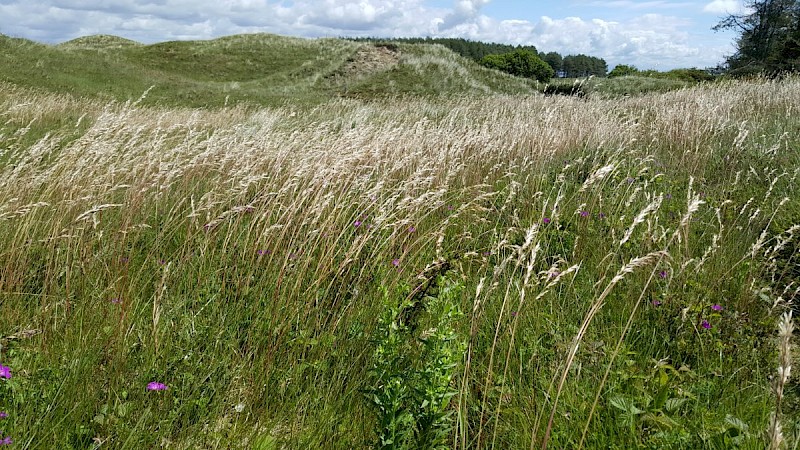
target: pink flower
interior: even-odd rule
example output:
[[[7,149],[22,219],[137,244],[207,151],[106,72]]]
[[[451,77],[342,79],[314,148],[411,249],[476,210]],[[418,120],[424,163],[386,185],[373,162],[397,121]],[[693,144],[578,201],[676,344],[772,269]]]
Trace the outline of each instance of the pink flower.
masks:
[[[362,225],[362,221],[360,220],[356,220],[354,223],[354,227],[358,227]]]
[[[0,446],[11,445],[13,442],[12,438],[9,436],[6,437],[0,440]]]
[[[701,326],[705,329],[711,329],[712,327],[712,326],[707,320],[703,320],[701,323]]]
[[[723,308],[722,306],[718,304],[715,304],[710,308],[715,311],[719,311],[723,310]]]
[[[392,261],[392,265],[395,267],[399,267],[400,263],[400,260],[398,259],[393,259]]]
[[[8,417],[8,414],[4,411],[0,411],[0,419],[4,419]]]
[[[654,300],[651,302],[654,307],[657,307],[661,305],[662,303],[662,302],[658,300]]]
[[[416,230],[417,229],[413,226],[410,226],[408,230],[409,233],[414,233]]]
[[[147,384],[147,390],[150,391],[163,391],[168,389],[168,386],[162,383],[158,382],[151,382]]]
[[[0,378],[12,379],[12,376],[11,372],[10,367],[9,367],[2,365],[0,365]]]
[[[543,223],[545,224],[549,224],[551,221],[551,219],[547,217],[543,218]]]

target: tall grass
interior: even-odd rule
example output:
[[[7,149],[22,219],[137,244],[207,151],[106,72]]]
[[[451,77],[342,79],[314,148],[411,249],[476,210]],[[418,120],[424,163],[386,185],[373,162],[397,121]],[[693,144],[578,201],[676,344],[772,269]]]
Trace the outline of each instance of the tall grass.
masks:
[[[382,391],[381,379],[401,380],[402,371],[383,350],[396,319],[404,340],[393,346],[409,364],[410,388],[449,398],[432,429],[447,430],[449,448],[729,448],[763,446],[775,404],[769,380],[778,357],[772,330],[785,305],[797,301],[798,80],[720,84],[619,100],[486,96],[430,99],[410,96],[368,102],[340,98],[314,107],[146,108],[141,102],[106,103],[3,86],[0,94],[0,361],[14,377],[0,380],[1,428],[22,448],[359,448],[378,444],[378,412],[364,393]],[[791,384],[782,389],[783,435],[798,424],[787,406],[798,402]],[[436,317],[435,299],[459,291],[454,308],[464,314]],[[432,336],[443,336],[423,365],[412,360]],[[445,294],[433,281],[437,274],[459,288]],[[455,371],[448,362],[453,349],[466,349]],[[147,391],[148,382],[165,383],[167,390]],[[399,371],[376,379],[374,368]]]

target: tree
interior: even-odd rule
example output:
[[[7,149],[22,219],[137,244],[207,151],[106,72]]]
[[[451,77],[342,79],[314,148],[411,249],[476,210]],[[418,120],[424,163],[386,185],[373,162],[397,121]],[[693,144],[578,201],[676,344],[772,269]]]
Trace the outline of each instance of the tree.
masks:
[[[481,59],[480,63],[486,67],[502,71],[518,77],[531,78],[541,82],[547,82],[554,76],[554,72],[552,68],[538,57],[537,54],[529,50],[520,49],[515,51],[501,54],[488,55]]]
[[[628,65],[620,64],[615,67],[608,75],[609,78],[617,77],[634,75],[640,72],[636,67]]]
[[[723,19],[712,29],[717,30],[731,29],[741,33],[736,43],[736,52],[726,59],[733,75],[744,75],[760,73],[773,74],[788,71],[798,71],[797,50],[800,25],[800,0],[748,0],[746,4],[746,14],[732,14]]]
[[[556,72],[558,72],[562,70],[563,57],[559,53],[555,52],[550,52],[546,53],[540,53],[540,58],[545,62]]]

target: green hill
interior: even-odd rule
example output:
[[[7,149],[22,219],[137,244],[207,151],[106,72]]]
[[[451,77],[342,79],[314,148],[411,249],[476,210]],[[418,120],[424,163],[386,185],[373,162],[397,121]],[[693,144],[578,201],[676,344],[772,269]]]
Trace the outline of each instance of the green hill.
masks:
[[[215,106],[234,103],[269,105],[291,103],[314,104],[335,96],[351,96],[366,98],[405,94],[454,95],[496,93],[532,93],[537,87],[535,83],[487,70],[439,45],[404,43],[385,45],[336,39],[304,39],[265,34],[233,35],[206,41],[176,41],[145,45],[119,37],[106,35],[83,37],[56,45],[47,45],[0,35],[0,80],[24,87],[103,99],[129,100],[138,98],[152,86],[144,102],[172,106]]]

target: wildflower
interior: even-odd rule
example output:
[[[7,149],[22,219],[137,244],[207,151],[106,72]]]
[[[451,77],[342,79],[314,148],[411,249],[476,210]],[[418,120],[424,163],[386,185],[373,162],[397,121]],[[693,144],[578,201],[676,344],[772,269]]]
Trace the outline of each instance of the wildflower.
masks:
[[[413,226],[411,226],[408,228],[408,232],[410,233],[414,233],[416,230],[417,229]]]
[[[240,413],[244,411],[245,407],[245,405],[241,403],[235,405],[234,408],[233,408],[235,412]]]
[[[12,379],[12,376],[11,372],[10,367],[9,367],[2,365],[0,365],[0,378]]]
[[[358,227],[362,225],[362,221],[360,220],[356,220],[354,223],[354,227]]]
[[[664,270],[660,271],[659,274],[658,274],[660,278],[665,279],[668,277],[668,272]]]
[[[670,194],[666,194],[665,197],[665,199],[670,200],[672,199],[672,195]]]
[[[168,388],[165,384],[158,382],[151,382],[147,384],[147,390],[150,391],[160,391],[167,390]]]
[[[11,445],[13,442],[12,438],[9,436],[6,437],[0,440],[0,446],[9,445]]]
[[[589,212],[584,210],[585,211],[580,211],[580,216],[583,217],[587,217],[589,216]]]
[[[160,259],[159,262],[160,265],[164,265],[166,264],[166,260],[162,259]]]
[[[560,272],[558,271],[552,271],[548,273],[548,275],[551,279],[552,278],[556,277],[560,275]]]
[[[543,218],[543,223],[545,224],[549,224],[551,221],[551,219],[547,217]]]
[[[268,250],[257,250],[257,255],[259,256],[263,256],[268,254],[271,252]]]
[[[512,317],[516,317],[518,314],[518,312],[516,311],[511,311],[511,315]]]
[[[123,264],[127,264],[129,260],[130,259],[126,257],[122,257],[121,256],[120,261]]]
[[[719,311],[723,310],[723,308],[722,306],[718,304],[715,304],[710,308],[715,311]]]
[[[703,320],[701,323],[701,326],[705,329],[711,329],[712,327],[712,326],[707,320]]]
[[[4,411],[0,411],[0,419],[4,419],[8,417],[8,414]]]
[[[658,300],[654,300],[651,302],[654,307],[658,307],[658,306],[662,305],[662,302]]]
[[[597,217],[600,219],[605,219],[606,217],[606,215],[605,214],[601,212],[600,214],[599,212]]]
[[[629,176],[626,180],[628,184],[632,184],[634,182],[634,178],[630,177]]]
[[[400,260],[396,258],[392,260],[392,265],[395,267],[399,267],[400,263]]]
[[[109,301],[113,304],[117,305],[122,303],[122,300],[119,298],[113,298]]]

